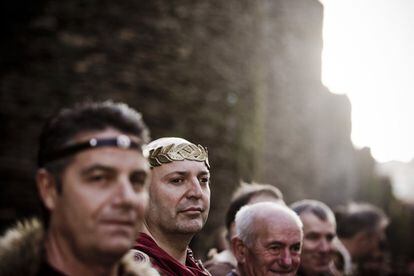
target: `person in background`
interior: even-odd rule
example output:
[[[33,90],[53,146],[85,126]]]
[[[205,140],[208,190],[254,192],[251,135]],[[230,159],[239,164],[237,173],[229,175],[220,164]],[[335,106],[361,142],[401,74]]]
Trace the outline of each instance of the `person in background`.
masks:
[[[270,202],[260,202],[242,207],[236,216],[236,236],[232,238],[232,248],[237,261],[237,269],[232,271],[227,275],[232,276],[236,275],[243,276],[283,275],[287,276],[296,274],[300,264],[303,234],[301,221],[297,214],[287,207],[278,203]]]
[[[207,220],[210,204],[210,166],[208,160],[207,150],[200,145],[196,145],[182,138],[168,137],[158,139],[148,144],[149,158],[152,172],[149,187],[149,205],[145,220],[145,228],[138,238],[132,251],[138,262],[149,261],[163,275],[210,275],[200,261],[195,259],[189,245],[194,235],[200,231]]]
[[[314,276],[321,275],[336,275],[340,273],[334,269],[333,256],[335,251],[336,225],[335,216],[329,207],[321,201],[307,199],[292,203],[290,208],[298,214],[303,224],[304,237],[303,242],[301,262],[298,275]]]
[[[239,188],[233,193],[232,200],[226,213],[225,220],[226,232],[225,237],[229,244],[230,244],[232,237],[236,235],[235,228],[235,217],[240,208],[246,205],[255,203],[268,201],[275,202],[285,205],[281,191],[277,188],[269,184],[249,183],[241,182]],[[229,247],[219,253],[211,254],[211,258],[205,264],[205,266],[210,273],[214,276],[225,276],[236,267],[237,261]]]
[[[81,104],[72,108],[64,109],[50,119],[43,129],[40,138],[38,154],[38,169],[36,173],[36,181],[39,194],[44,210],[43,223],[35,220],[18,224],[17,228],[9,231],[0,241],[0,275],[159,275],[151,266],[135,264],[131,255],[124,256],[132,246],[138,231],[142,227],[147,199],[147,178],[150,172],[148,162],[144,156],[142,148],[149,138],[149,133],[140,114],[125,104],[107,101]]]
[[[337,224],[337,233],[339,238],[346,249],[350,254],[353,265],[353,272],[359,275],[387,275],[390,269],[386,259],[385,245],[386,241],[385,230],[389,223],[388,218],[381,209],[371,204],[365,203],[351,203],[345,206],[341,206],[335,209],[335,213]]]

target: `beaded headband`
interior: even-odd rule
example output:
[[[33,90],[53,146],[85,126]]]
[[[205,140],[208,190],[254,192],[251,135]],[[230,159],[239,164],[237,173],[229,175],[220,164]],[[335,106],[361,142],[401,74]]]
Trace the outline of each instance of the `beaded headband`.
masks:
[[[175,161],[189,160],[192,161],[204,162],[208,169],[210,169],[208,158],[208,153],[207,149],[202,146],[189,143],[182,143],[177,145],[171,144],[166,146],[162,146],[155,149],[149,150],[149,161],[151,167],[155,167],[160,166],[165,163],[169,163]]]
[[[124,149],[135,149],[142,152],[142,146],[136,142],[131,140],[128,136],[124,135],[120,135],[114,138],[104,138],[100,139],[94,138],[90,139],[87,141],[69,145],[56,150],[54,150],[47,152],[40,158],[39,162],[39,166],[41,167],[50,162],[69,156],[84,150],[96,148],[101,147],[116,147]]]

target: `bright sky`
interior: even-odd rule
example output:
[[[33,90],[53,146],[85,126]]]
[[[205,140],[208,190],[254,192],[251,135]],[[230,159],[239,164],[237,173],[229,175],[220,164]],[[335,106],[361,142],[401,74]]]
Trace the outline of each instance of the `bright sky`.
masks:
[[[357,148],[370,147],[374,158],[381,163],[392,160],[409,161],[414,157],[414,0],[320,0],[324,5],[324,46],[322,62],[322,82],[334,93],[347,94],[352,104],[352,141]]]

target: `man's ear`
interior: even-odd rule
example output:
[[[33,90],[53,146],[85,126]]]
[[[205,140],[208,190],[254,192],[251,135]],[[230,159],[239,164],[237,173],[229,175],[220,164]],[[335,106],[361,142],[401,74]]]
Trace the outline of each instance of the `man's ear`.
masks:
[[[46,207],[49,210],[53,210],[55,208],[58,198],[57,188],[57,184],[54,176],[46,170],[44,169],[39,169],[36,174],[36,182],[38,190],[38,192],[43,203]]]
[[[243,242],[239,237],[236,236],[232,238],[231,242],[231,246],[233,253],[237,260],[240,264],[244,263],[246,258],[247,248]]]

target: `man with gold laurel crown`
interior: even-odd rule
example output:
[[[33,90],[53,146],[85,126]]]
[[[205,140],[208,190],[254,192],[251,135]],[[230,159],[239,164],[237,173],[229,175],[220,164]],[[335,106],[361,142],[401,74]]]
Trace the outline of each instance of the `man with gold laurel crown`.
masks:
[[[210,190],[209,186],[210,176],[207,150],[200,145],[196,145],[182,138],[169,137],[158,139],[148,144],[146,148],[149,154],[149,160],[152,173],[151,174],[149,189],[149,203],[144,223],[144,230],[139,236],[133,249],[136,261],[149,262],[163,275],[210,275],[208,271],[204,268],[200,261],[195,259],[189,247],[190,242],[194,235],[200,231],[207,220],[210,204]]]

